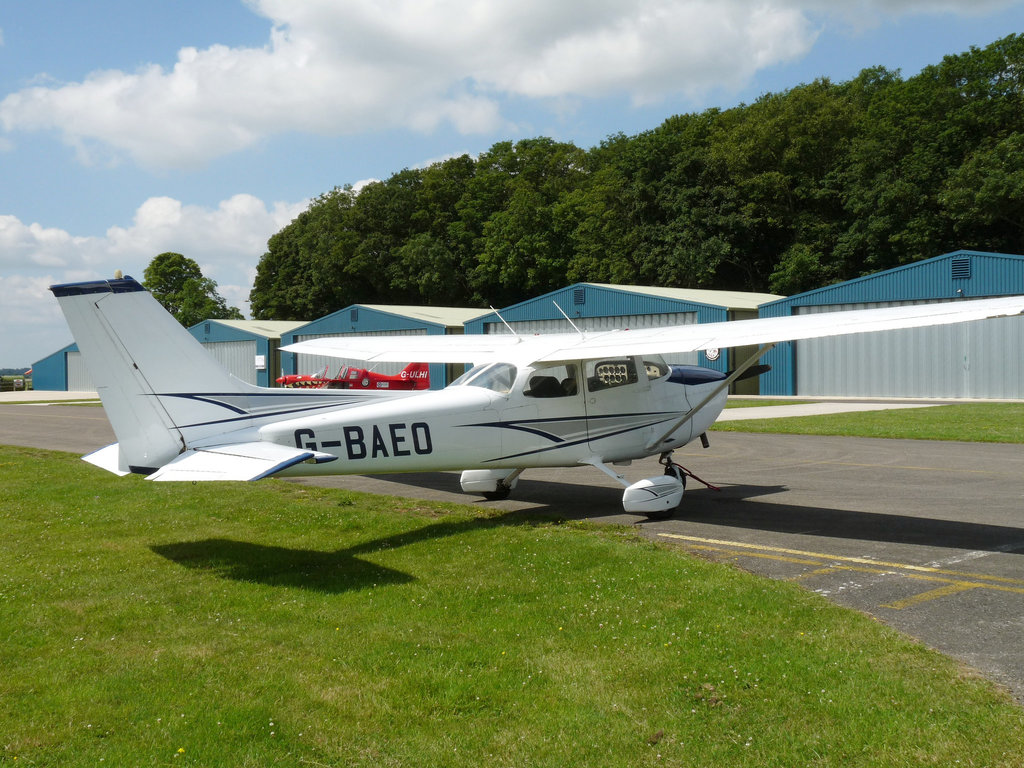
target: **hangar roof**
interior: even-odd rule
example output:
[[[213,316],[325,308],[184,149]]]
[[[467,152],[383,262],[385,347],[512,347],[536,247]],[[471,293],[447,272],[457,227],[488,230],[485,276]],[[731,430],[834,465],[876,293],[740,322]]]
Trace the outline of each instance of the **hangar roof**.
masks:
[[[465,322],[489,311],[481,308],[441,307],[402,305],[357,304],[352,307],[361,307],[375,311],[387,313],[444,326],[461,328]]]
[[[783,299],[780,295],[734,291],[684,288],[584,283],[597,287],[628,292],[650,296],[663,297],[683,301],[719,306],[731,310],[756,310],[761,304]]]
[[[306,321],[281,321],[259,320],[242,320],[212,319],[201,322],[214,322],[245,333],[266,338],[280,338],[282,334],[287,333],[300,326],[306,324]]]
[[[780,299],[761,308],[761,316],[790,315],[795,307],[804,306],[870,303],[877,302],[932,301],[946,299],[991,297],[1024,292],[1024,256],[971,250],[959,250]]]

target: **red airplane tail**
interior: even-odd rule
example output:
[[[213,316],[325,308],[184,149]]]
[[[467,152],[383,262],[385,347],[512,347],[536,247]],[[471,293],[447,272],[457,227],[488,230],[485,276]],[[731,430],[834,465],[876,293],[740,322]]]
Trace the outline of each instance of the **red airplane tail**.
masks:
[[[430,388],[430,382],[429,365],[425,363],[411,363],[398,374],[403,381],[410,380],[415,383],[414,389],[418,390]]]

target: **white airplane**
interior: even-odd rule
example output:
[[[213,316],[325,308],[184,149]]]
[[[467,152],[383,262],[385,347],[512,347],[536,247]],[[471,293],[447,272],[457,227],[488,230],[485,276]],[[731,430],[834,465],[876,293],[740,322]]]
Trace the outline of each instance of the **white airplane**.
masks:
[[[282,349],[372,361],[470,362],[475,366],[443,390],[424,393],[260,388],[234,378],[132,277],[52,286],[99,393],[118,442],[82,458],[115,474],[140,473],[160,481],[254,480],[266,477],[462,470],[462,490],[494,499],[507,497],[526,468],[591,465],[624,485],[623,509],[656,517],[668,515],[681,502],[687,473],[670,459],[673,450],[705,435],[725,405],[729,385],[778,341],[962,322],[1024,313],[1024,296],[648,329],[525,336],[511,334],[410,337],[344,337],[309,340]],[[729,375],[704,367],[667,365],[660,355],[759,344],[759,350]],[[658,455],[666,473],[630,484],[613,466]]]

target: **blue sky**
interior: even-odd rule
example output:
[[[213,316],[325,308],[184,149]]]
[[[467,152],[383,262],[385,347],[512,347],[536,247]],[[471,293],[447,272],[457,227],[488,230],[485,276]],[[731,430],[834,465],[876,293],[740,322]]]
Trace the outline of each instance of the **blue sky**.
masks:
[[[310,199],[336,186],[358,183],[461,153],[478,154],[497,141],[543,135],[589,147],[616,132],[632,134],[655,127],[670,115],[735,105],[821,77],[844,81],[878,64],[910,75],[948,55],[1024,30],[1024,0],[560,0],[435,0],[148,0],[34,0],[0,0],[0,324],[0,367],[29,365],[72,341],[48,285],[112,275],[116,268],[139,278],[152,257],[170,249],[194,258],[231,303],[244,309],[265,240],[305,208]]]

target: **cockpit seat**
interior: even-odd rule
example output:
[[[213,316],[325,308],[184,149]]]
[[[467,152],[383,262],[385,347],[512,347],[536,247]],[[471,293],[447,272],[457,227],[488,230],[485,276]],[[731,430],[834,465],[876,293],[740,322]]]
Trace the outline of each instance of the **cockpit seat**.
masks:
[[[541,398],[556,397],[560,397],[566,395],[558,379],[552,376],[542,375],[535,375],[530,378],[528,387],[525,393],[528,396]]]

